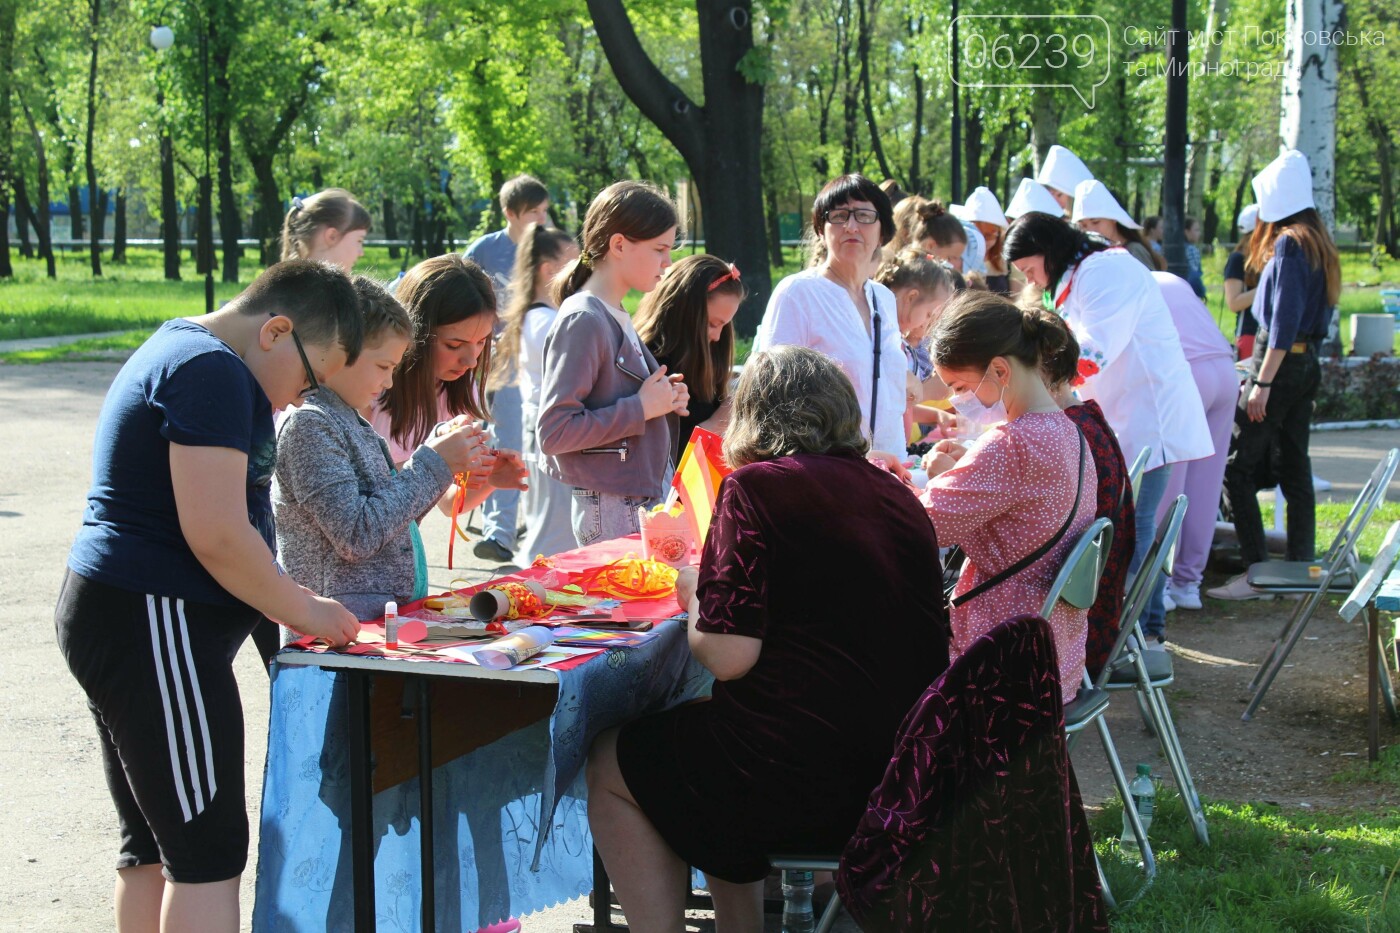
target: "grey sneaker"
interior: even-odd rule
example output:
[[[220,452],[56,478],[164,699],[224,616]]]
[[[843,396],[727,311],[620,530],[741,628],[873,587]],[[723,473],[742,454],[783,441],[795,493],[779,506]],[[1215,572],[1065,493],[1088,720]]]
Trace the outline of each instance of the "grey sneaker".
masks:
[[[1214,599],[1238,601],[1245,600],[1273,600],[1274,596],[1256,589],[1248,584],[1246,574],[1240,574],[1230,579],[1225,585],[1206,590],[1206,595]]]

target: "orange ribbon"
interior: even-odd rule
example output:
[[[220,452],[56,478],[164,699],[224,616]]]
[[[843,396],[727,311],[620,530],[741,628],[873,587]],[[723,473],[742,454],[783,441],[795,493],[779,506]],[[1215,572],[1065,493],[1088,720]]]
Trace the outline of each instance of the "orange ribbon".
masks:
[[[573,583],[589,594],[601,594],[624,600],[661,598],[673,594],[678,573],[675,568],[658,561],[627,556],[600,567],[591,568],[580,573]]]

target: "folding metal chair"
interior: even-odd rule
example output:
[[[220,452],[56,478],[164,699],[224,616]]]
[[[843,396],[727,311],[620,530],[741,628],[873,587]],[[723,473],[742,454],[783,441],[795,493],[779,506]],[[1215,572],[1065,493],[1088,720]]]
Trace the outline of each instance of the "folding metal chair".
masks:
[[[1355,500],[1324,558],[1316,564],[1306,561],[1266,561],[1253,564],[1246,573],[1250,585],[1264,592],[1283,594],[1306,594],[1296,604],[1248,686],[1252,695],[1241,718],[1246,722],[1251,719],[1321,601],[1330,592],[1341,594],[1350,592],[1366,571],[1356,551],[1356,544],[1386,492],[1400,462],[1400,448],[1391,448],[1375,468]],[[1312,578],[1310,570],[1312,566],[1321,566],[1320,578]]]
[[[1123,770],[1104,715],[1109,705],[1109,693],[1093,683],[1085,670],[1082,675],[1082,687],[1074,700],[1064,706],[1064,715],[1067,744],[1071,749],[1079,734],[1092,725],[1097,727],[1115,784],[1123,800],[1130,825],[1142,851],[1147,885],[1156,877],[1156,862],[1146,832],[1135,810],[1125,804],[1132,799],[1127,777]],[[1094,603],[1112,543],[1113,529],[1110,520],[1102,518],[1096,520],[1084,533],[1070,553],[1053,583],[1041,610],[1042,618],[1049,619],[1057,603],[1062,600],[1077,608],[1088,609]],[[1117,906],[1107,878],[1095,853],[1096,866],[1105,900],[1111,909]]]
[[[1156,735],[1190,817],[1196,837],[1204,846],[1210,843],[1204,812],[1163,690],[1174,682],[1174,660],[1169,652],[1142,650],[1147,643],[1139,624],[1155,581],[1171,573],[1176,543],[1187,506],[1186,496],[1179,496],[1158,526],[1154,541],[1141,570],[1129,587],[1120,621],[1119,643],[1097,678],[1095,686],[1108,692],[1133,690],[1145,722]],[[1125,631],[1132,633],[1129,639],[1124,638]]]
[[[1130,466],[1128,472],[1128,481],[1131,489],[1134,502],[1136,501],[1147,462],[1151,455],[1153,449],[1149,446],[1143,448]]]

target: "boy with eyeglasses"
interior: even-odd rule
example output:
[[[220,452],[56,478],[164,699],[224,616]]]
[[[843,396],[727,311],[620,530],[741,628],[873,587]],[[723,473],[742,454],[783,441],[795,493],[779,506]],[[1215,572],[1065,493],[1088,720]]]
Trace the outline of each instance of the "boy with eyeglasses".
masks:
[[[346,274],[326,264],[297,260],[271,266],[237,298],[213,314],[169,321],[133,354],[114,379],[99,416],[87,510],[72,548],[56,612],[58,645],[89,701],[98,728],[106,776],[121,828],[115,896],[118,929],[192,929],[233,932],[239,928],[238,884],[246,862],[249,836],[245,806],[243,716],[231,662],[262,616],[335,645],[354,640],[359,623],[343,606],[300,587],[276,565],[270,491],[275,454],[272,412],[296,403],[360,352],[362,325],[355,292]]]

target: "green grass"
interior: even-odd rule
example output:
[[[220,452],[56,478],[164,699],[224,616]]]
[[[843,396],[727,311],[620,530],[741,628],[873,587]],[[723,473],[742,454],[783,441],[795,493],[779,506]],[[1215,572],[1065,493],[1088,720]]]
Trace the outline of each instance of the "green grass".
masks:
[[[1373,560],[1391,524],[1400,520],[1400,502],[1383,502],[1375,511],[1360,538],[1357,548],[1361,561],[1368,562]],[[1351,508],[1351,502],[1320,502],[1316,504],[1315,518],[1316,524],[1316,544],[1319,555],[1326,551]],[[1266,529],[1274,527],[1274,507],[1272,502],[1261,502],[1261,515]]]
[[[1284,809],[1266,804],[1209,802],[1206,809],[1212,845],[1205,848],[1196,842],[1184,809],[1174,791],[1159,791],[1159,806],[1150,830],[1159,871],[1156,881],[1138,902],[1113,917],[1113,931],[1219,931],[1223,933],[1259,933],[1400,930],[1400,884],[1390,884],[1400,862],[1400,810],[1338,812]],[[1118,855],[1116,845],[1122,818],[1121,804],[1114,799],[1091,819],[1097,848],[1116,897],[1123,903],[1141,886],[1141,874]]]
[[[138,329],[104,337],[82,339],[52,347],[27,350],[0,352],[0,364],[31,364],[57,362],[109,361],[116,359],[124,359],[126,354],[140,347],[153,331],[149,329]]]
[[[163,279],[163,258],[159,249],[130,249],[128,263],[117,265],[105,255],[101,279],[93,279],[86,253],[63,253],[58,256],[56,280],[47,280],[43,261],[22,259],[12,250],[15,278],[0,281],[0,340],[4,340],[137,329],[151,330],[173,317],[202,313],[204,306],[204,282],[185,251],[181,282],[169,282]],[[216,305],[231,299],[262,270],[245,255],[238,284],[220,282],[216,270],[215,293]],[[387,279],[396,274],[398,264],[388,259],[387,249],[370,249],[357,271]]]

